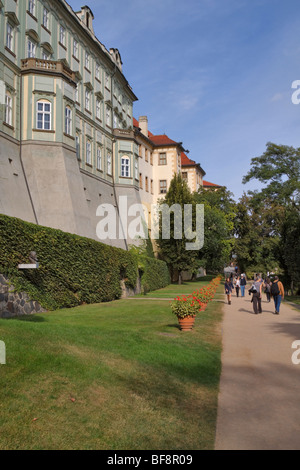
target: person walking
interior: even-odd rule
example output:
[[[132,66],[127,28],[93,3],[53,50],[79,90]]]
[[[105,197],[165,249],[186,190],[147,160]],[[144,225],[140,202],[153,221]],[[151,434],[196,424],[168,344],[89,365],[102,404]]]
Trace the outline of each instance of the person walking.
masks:
[[[265,292],[267,297],[267,301],[270,302],[271,298],[271,281],[269,277],[266,278],[268,279],[266,279],[264,284]]]
[[[227,300],[229,305],[231,305],[231,296],[233,288],[233,285],[229,277],[228,277],[225,282],[225,286],[224,284],[225,289],[225,293],[227,296]]]
[[[275,310],[275,314],[279,314],[279,313],[281,302],[284,298],[284,287],[281,281],[280,282],[278,276],[275,276],[274,282],[272,283],[270,292],[274,300]]]
[[[245,295],[245,287],[247,283],[246,284],[246,279],[244,274],[241,275],[240,283],[241,297],[244,297]]]
[[[261,300],[262,286],[262,280],[258,277],[257,277],[254,282],[253,287],[255,290],[255,292],[253,292],[252,303],[253,301],[253,310],[255,314],[261,314],[262,312]]]
[[[235,282],[236,296],[239,297],[240,283],[240,281],[239,276],[238,276]]]

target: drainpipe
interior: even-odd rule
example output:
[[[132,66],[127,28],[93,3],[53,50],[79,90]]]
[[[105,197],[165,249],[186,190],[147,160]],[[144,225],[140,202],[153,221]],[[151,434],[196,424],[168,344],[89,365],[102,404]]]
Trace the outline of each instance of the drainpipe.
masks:
[[[23,116],[23,81],[22,72],[20,75],[20,118],[19,122],[20,130],[19,135],[20,133],[20,145],[19,156],[23,174],[24,176],[25,182],[29,197],[33,212],[35,220],[36,225],[39,225],[38,220],[33,201],[31,194],[29,185],[25,171],[25,170],[22,158],[22,138]]]
[[[124,229],[120,215],[119,205],[118,203],[115,186],[114,169],[115,171],[114,160],[114,153],[112,150],[112,174],[113,186],[114,196],[116,203],[118,218],[119,222],[119,226],[121,226],[125,244],[126,250],[129,251],[127,240],[124,230]],[[111,78],[111,102],[112,106],[111,119],[111,123],[112,133],[113,131],[113,102],[113,77],[115,76],[116,70],[116,63],[115,66],[114,71]],[[113,136],[113,139],[112,144],[114,144],[115,140]]]

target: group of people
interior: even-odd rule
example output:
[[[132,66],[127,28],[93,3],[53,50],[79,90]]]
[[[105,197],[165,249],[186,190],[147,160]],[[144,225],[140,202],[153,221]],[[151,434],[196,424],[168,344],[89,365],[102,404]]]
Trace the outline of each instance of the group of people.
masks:
[[[281,302],[284,297],[284,287],[277,275],[272,282],[268,276],[265,280],[257,274],[251,284],[251,286],[248,292],[252,296],[251,301],[253,305],[253,310],[256,315],[262,313],[262,293],[266,293],[267,301],[271,302],[271,297],[273,297],[275,310],[275,314],[279,314]],[[246,274],[241,274],[241,276],[231,274],[231,276],[226,278],[225,285],[225,294],[227,295],[227,299],[229,306],[231,303],[231,297],[234,290],[236,291],[237,298],[241,292],[241,297],[245,297],[245,291],[247,284]]]

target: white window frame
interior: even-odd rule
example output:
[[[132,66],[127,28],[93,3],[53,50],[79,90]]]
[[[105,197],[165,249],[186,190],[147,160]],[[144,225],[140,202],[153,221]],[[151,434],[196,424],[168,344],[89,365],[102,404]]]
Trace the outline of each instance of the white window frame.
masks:
[[[90,140],[87,140],[86,143],[86,162],[88,165],[92,165],[92,145]]]
[[[90,111],[91,95],[89,89],[86,88],[85,93],[85,109],[88,111]]]
[[[136,158],[135,163],[135,179],[138,180],[139,180],[139,168],[138,161]]]
[[[65,108],[65,133],[68,135],[72,135],[72,110],[68,104]]]
[[[90,56],[88,52],[86,50],[85,55],[85,68],[88,70],[90,70]]]
[[[114,112],[113,119],[113,126],[114,128],[118,128],[118,118],[116,114]]]
[[[30,58],[35,58],[36,56],[36,43],[34,42],[29,38],[27,40],[27,57]]]
[[[108,175],[112,175],[112,158],[111,153],[108,153],[107,156],[107,173]]]
[[[59,41],[65,48],[66,42],[66,28],[65,30],[64,26],[60,25],[59,34]]]
[[[6,46],[9,50],[13,52],[14,50],[14,28],[7,20],[6,33]]]
[[[76,155],[78,160],[80,160],[80,136],[77,132],[75,139]]]
[[[75,39],[73,39],[73,56],[77,59],[78,59],[79,53],[79,45],[77,40]]]
[[[45,50],[42,50],[42,59],[45,60],[50,60],[51,58],[51,57],[50,53]]]
[[[129,178],[130,176],[130,161],[129,157],[125,156],[124,156],[122,157],[121,158],[121,176],[124,177]]]
[[[36,0],[29,0],[28,5],[28,10],[31,15],[36,16]]]
[[[106,110],[106,124],[107,126],[111,126],[111,110],[107,105]]]
[[[42,23],[44,27],[48,30],[50,29],[50,22],[49,20],[50,14],[49,10],[45,7],[43,9],[43,23]]]
[[[97,63],[96,62],[95,75],[96,79],[100,81],[101,81],[100,72],[100,65]]]
[[[97,170],[103,171],[102,170],[102,149],[99,145],[97,148]]]
[[[4,122],[9,125],[12,126],[12,122],[13,106],[13,98],[10,92],[8,91],[6,91],[5,96],[5,118]]]
[[[96,100],[96,115],[97,119],[101,120],[101,101],[98,97]]]
[[[51,116],[52,106],[51,102],[50,102],[46,100],[42,99],[37,101],[36,106],[36,128],[40,130],[50,131],[51,129]],[[46,110],[46,105],[49,106],[49,110]],[[39,109],[39,105],[42,105],[42,109]]]

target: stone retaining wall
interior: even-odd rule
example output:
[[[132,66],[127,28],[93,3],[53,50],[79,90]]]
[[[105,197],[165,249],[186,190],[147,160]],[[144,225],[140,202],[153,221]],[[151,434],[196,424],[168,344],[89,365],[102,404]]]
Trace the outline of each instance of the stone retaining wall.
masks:
[[[47,311],[41,307],[41,305],[36,301],[32,301],[26,293],[16,293],[14,287],[4,275],[0,274],[0,318],[10,318],[19,316],[28,315],[35,313],[41,313]]]

